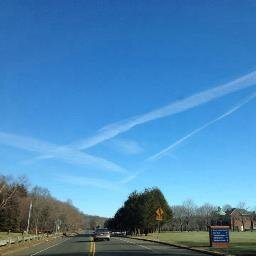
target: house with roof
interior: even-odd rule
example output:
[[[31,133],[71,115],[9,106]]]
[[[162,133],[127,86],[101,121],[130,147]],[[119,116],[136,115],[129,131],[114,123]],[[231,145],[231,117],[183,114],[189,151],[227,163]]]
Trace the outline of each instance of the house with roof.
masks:
[[[225,219],[227,224],[229,225],[231,230],[234,231],[243,231],[252,230],[250,231],[256,230],[256,216],[255,212],[250,212],[244,209],[233,208],[228,210],[227,209]]]

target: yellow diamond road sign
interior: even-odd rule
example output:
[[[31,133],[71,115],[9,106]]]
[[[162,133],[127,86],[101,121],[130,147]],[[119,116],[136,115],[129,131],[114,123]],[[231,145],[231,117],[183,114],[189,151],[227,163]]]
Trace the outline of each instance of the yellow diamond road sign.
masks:
[[[164,212],[162,209],[163,208],[158,208],[156,211],[156,220],[160,220],[159,221],[163,220],[163,216]]]

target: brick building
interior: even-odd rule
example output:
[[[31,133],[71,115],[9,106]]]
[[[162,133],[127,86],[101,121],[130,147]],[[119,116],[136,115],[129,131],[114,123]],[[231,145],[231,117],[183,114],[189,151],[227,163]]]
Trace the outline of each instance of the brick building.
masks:
[[[225,215],[226,222],[230,227],[232,231],[239,231],[256,230],[256,216],[255,212],[250,212],[243,209],[234,208],[226,211],[226,217]]]

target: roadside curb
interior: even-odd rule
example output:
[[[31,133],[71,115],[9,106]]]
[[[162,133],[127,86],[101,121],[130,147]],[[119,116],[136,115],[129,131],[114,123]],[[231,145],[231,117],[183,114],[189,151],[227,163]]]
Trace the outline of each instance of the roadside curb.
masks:
[[[205,254],[207,254],[219,256],[233,256],[230,254],[227,255],[227,254],[214,251],[211,251],[203,249],[196,248],[183,245],[176,244],[167,242],[160,241],[149,239],[139,237],[135,237],[129,236],[127,237],[133,239],[137,240],[148,241],[165,245],[173,246],[178,248],[191,250],[192,251],[199,252]]]

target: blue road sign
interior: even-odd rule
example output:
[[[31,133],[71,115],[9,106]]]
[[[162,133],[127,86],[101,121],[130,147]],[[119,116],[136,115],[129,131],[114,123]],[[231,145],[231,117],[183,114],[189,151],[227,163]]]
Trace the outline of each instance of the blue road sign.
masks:
[[[229,243],[229,229],[226,228],[224,229],[217,228],[217,229],[212,228],[211,231],[211,242],[214,243]]]

